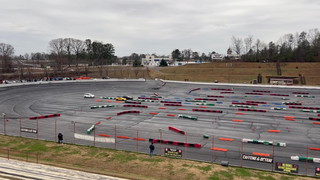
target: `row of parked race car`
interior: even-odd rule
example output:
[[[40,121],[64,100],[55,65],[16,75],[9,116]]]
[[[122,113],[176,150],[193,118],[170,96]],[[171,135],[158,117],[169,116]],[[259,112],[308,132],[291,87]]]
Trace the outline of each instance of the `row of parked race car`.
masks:
[[[116,97],[115,100],[120,101],[133,100],[133,97],[127,96],[123,96],[121,97]],[[84,96],[84,98],[95,98],[95,95],[91,93],[85,93]]]

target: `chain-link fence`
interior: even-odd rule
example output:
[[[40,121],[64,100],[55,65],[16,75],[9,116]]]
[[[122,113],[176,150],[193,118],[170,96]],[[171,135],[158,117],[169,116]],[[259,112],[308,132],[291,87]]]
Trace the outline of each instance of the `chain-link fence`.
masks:
[[[318,163],[320,163],[319,153],[320,148],[303,145],[288,145],[285,147],[278,144],[267,142],[258,142],[253,140],[252,142],[245,141],[241,138],[232,139],[228,138],[193,133],[193,134],[188,133],[182,134],[166,129],[143,129],[113,125],[108,125],[98,124],[96,125],[71,121],[63,121],[58,118],[49,118],[29,120],[30,119],[8,119],[4,117],[0,129],[0,133],[5,135],[25,137],[28,138],[53,141],[58,142],[58,133],[63,133],[63,143],[76,144],[136,152],[148,154],[150,142],[154,142],[156,155],[166,155],[164,150],[173,149],[182,151],[182,158],[235,166],[246,167],[271,171],[277,171],[310,176],[316,176],[320,170]],[[11,153],[15,152],[1,149],[1,157],[9,157]],[[30,158],[30,155],[25,153],[21,160]],[[37,155],[33,154],[33,161],[37,161]],[[199,143],[201,147],[194,145]]]

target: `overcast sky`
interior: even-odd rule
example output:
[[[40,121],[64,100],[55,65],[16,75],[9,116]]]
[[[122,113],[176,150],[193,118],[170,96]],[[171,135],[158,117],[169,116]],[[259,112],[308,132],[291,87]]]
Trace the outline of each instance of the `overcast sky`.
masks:
[[[208,53],[214,51],[225,54],[231,43],[231,36],[244,37],[250,35],[265,42],[276,41],[285,34],[306,31],[320,26],[320,0],[0,0],[0,42],[10,44],[15,47],[15,55],[34,52],[48,52],[48,44],[51,39],[62,38],[91,39],[113,44],[115,48],[115,55],[120,56],[130,55],[132,53],[147,54],[155,53],[159,55],[169,55],[175,49],[191,49],[195,51]]]

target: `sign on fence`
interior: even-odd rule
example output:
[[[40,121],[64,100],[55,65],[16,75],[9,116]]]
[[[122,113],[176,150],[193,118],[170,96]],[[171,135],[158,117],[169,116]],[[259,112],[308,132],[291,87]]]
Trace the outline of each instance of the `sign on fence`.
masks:
[[[320,176],[320,168],[318,167],[316,167],[315,170],[315,176]]]
[[[182,150],[178,149],[165,148],[165,156],[177,158],[182,158]]]
[[[272,163],[273,161],[273,159],[271,158],[258,156],[250,155],[242,154],[241,158],[244,160],[256,161],[259,162]]]
[[[22,132],[31,133],[37,134],[37,129],[25,128],[20,128],[21,133]]]
[[[292,173],[298,173],[299,167],[298,165],[293,164],[289,164],[278,162],[277,161],[275,168],[275,170],[280,171]]]

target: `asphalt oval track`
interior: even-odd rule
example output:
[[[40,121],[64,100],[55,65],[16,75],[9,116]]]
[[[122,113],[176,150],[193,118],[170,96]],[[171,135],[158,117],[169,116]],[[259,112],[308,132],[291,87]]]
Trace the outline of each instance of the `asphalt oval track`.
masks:
[[[184,158],[219,163],[226,160],[232,165],[274,170],[275,162],[281,162],[299,165],[299,174],[314,175],[315,168],[320,165],[314,162],[296,161],[290,160],[291,156],[309,157],[320,158],[319,152],[308,149],[311,147],[320,148],[320,139],[319,124],[314,124],[320,121],[308,119],[309,117],[319,119],[317,110],[301,113],[302,109],[290,108],[282,102],[302,103],[298,107],[320,108],[319,96],[320,92],[318,88],[302,88],[288,87],[284,88],[264,86],[247,86],[235,85],[182,83],[154,81],[119,82],[113,81],[95,81],[89,82],[55,83],[0,88],[0,111],[6,114],[6,125],[0,125],[0,132],[3,134],[56,141],[56,132],[62,132],[66,143],[72,143],[148,153],[149,139],[167,140],[172,142],[156,143],[156,154],[164,155],[164,148],[182,149]],[[135,98],[148,98],[156,94],[163,97],[155,102],[143,102],[139,105],[149,106],[148,108],[134,107],[124,107],[125,102],[101,97],[133,96]],[[241,154],[251,155],[253,153],[269,154],[273,159],[273,163],[258,162],[241,159]],[[286,143],[286,147],[268,145],[256,143],[243,143],[241,139],[249,139],[270,141]],[[50,114],[61,114],[60,117],[32,120],[27,118]],[[248,101],[258,102],[258,105],[250,107],[231,107]],[[20,132],[20,126],[39,130],[36,134]],[[181,146],[172,141],[190,144],[201,144],[201,148]],[[181,106],[166,106],[159,101],[176,102],[181,102]],[[216,101],[192,102],[196,98],[209,99],[216,99]],[[95,95],[95,99],[83,98],[83,93],[91,93]],[[117,113],[125,111],[140,111],[140,113],[117,115]],[[169,126],[182,130],[185,134],[178,133],[168,129]],[[88,128],[98,122],[93,133],[87,133]],[[98,105],[112,105],[115,107],[101,108],[90,108]],[[196,111],[192,109],[222,111],[222,113]],[[197,120],[181,118],[177,115],[197,117]],[[250,111],[241,111],[238,109],[254,109],[262,112]],[[308,95],[292,94],[297,93],[308,93]],[[105,139],[101,134],[111,136]],[[276,130],[276,132],[269,132],[269,130]],[[133,140],[134,137],[142,140]]]

